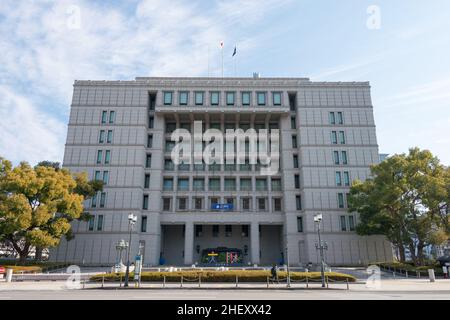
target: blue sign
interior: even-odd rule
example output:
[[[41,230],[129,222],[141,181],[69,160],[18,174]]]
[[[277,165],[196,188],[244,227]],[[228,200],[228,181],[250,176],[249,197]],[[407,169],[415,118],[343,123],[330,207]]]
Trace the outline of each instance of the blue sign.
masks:
[[[214,210],[220,210],[229,211],[233,210],[233,204],[225,203],[226,204],[214,203],[211,205],[211,209]]]

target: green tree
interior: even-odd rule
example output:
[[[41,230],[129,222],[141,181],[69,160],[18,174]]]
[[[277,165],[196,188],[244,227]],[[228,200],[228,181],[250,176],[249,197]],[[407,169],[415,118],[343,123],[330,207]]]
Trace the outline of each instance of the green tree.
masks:
[[[405,248],[409,249],[415,264],[420,265],[424,263],[423,251],[426,246],[442,244],[449,236],[449,224],[448,207],[450,195],[449,180],[449,169],[439,163],[439,160],[428,151],[414,148],[407,154],[394,155],[379,164],[371,167],[372,178],[368,179],[364,182],[355,181],[350,191],[349,210],[360,212],[360,223],[357,227],[357,232],[361,235],[381,234],[386,236],[399,250],[401,261],[405,261]]]
[[[8,241],[18,253],[22,262],[26,259],[32,247],[42,248],[55,246],[59,244],[60,239],[64,236],[71,238],[70,222],[76,219],[85,219],[88,214],[84,212],[83,201],[103,186],[99,181],[89,182],[85,173],[73,175],[67,170],[48,166],[39,165],[34,168],[24,162],[13,168],[10,162],[0,157],[0,241]]]

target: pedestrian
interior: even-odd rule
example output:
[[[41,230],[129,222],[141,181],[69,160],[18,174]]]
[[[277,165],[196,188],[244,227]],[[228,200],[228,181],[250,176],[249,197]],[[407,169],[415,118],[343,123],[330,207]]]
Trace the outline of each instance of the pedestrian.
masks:
[[[271,274],[273,283],[276,280],[278,283],[277,265],[275,264],[274,263],[271,269]]]

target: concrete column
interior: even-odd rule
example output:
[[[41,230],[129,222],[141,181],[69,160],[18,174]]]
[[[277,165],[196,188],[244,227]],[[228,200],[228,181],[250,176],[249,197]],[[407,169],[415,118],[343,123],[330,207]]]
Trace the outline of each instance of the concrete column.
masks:
[[[193,259],[194,239],[194,226],[193,222],[186,222],[185,227],[185,236],[184,257],[184,264],[186,265],[190,265],[193,263]]]
[[[251,260],[252,264],[259,264],[260,262],[260,242],[259,227],[259,223],[257,222],[252,222],[251,225],[250,235],[251,239]]]

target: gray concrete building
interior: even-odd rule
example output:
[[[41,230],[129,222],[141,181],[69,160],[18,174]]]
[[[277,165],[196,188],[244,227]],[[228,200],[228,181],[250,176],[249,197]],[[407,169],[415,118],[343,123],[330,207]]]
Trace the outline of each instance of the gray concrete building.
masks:
[[[198,264],[267,265],[286,262],[287,253],[291,266],[318,262],[316,225],[313,220],[314,213],[322,213],[322,239],[327,242],[326,262],[331,265],[359,265],[377,261],[392,260],[392,245],[382,236],[360,237],[355,232],[359,215],[347,211],[347,197],[351,183],[356,179],[365,180],[370,173],[369,165],[379,162],[379,157],[369,82],[313,82],[306,78],[187,78],[139,77],[132,81],[75,81],[63,165],[74,172],[86,171],[91,179],[105,180],[104,191],[84,203],[93,217],[89,222],[73,222],[75,239],[63,242],[51,252],[51,260],[98,265],[114,264],[117,260],[116,244],[120,239],[128,240],[128,214],[133,213],[139,218],[132,232],[131,251],[133,257],[141,246],[145,265],[187,265]],[[174,143],[170,137],[176,127],[192,130],[194,121],[203,121],[203,129],[280,129],[280,171],[270,176],[260,175],[260,164],[212,165],[187,164],[174,165],[170,156]],[[216,205],[228,204],[227,210],[216,210]]]

